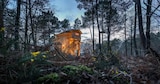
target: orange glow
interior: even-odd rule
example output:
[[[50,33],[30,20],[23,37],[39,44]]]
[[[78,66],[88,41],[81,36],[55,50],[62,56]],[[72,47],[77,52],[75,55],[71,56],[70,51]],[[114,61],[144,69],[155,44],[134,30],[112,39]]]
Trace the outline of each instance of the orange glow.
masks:
[[[81,31],[79,30],[73,30],[65,32],[64,32],[56,35],[56,37],[54,41],[55,41],[54,45],[58,48],[59,48],[59,50],[63,53],[67,54],[68,55],[76,56],[80,56],[80,42],[81,38],[80,40]],[[74,36],[75,34],[76,36],[77,37]],[[60,45],[55,45],[58,44]]]

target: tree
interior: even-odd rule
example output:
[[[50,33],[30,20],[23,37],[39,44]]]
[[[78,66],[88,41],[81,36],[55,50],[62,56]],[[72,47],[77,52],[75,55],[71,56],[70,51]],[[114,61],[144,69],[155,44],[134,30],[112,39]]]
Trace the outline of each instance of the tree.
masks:
[[[133,41],[134,45],[134,50],[137,57],[138,55],[137,47],[136,38],[136,32],[137,20],[137,7],[135,2],[135,9],[134,22],[134,32],[133,39],[134,43]]]
[[[24,51],[28,51],[28,43],[29,45],[28,38],[28,15],[29,17],[28,12],[28,0],[26,0],[25,9],[25,36],[24,47]]]
[[[146,12],[147,10],[146,15],[146,20],[147,18],[146,27],[146,48],[149,49],[150,47],[150,32],[151,18],[151,13],[150,15],[151,12],[152,0],[147,0],[147,8]]]
[[[140,0],[137,0],[137,9],[138,15],[138,19],[139,25],[138,23],[139,29],[139,30],[141,41],[142,46],[145,51],[146,47],[146,38],[144,32],[143,25],[142,12],[141,8],[141,4]]]
[[[93,38],[92,36],[93,40],[92,38],[93,49],[93,53],[94,51],[94,44],[95,46],[94,41],[94,8],[93,7],[94,3],[93,5],[94,1],[93,0],[91,4],[92,10],[91,8],[92,12],[91,15],[92,19],[92,23],[93,33]]]
[[[94,33],[95,26],[94,28],[95,24],[95,17],[94,19],[95,15],[95,6],[94,8],[95,4],[95,2],[94,4],[95,0],[87,0],[89,1],[83,0],[75,0],[80,3],[79,4],[77,7],[80,9],[85,8],[83,9],[87,10],[85,13],[85,17],[83,17],[83,25],[87,26],[90,25],[88,26],[92,25],[92,31],[93,29],[92,33],[91,38],[92,36],[92,49],[94,52],[95,47],[94,49],[95,44],[94,39],[95,38],[94,35],[95,31]]]
[[[0,3],[0,44],[1,44],[2,44],[4,37],[4,20],[3,16],[4,10],[4,0],[1,0]],[[0,48],[1,46],[3,45],[0,45]]]
[[[108,44],[107,44],[109,56],[111,53],[111,49],[110,40],[111,32],[110,34],[111,30],[111,16],[112,12],[111,14],[112,8],[111,10],[112,1],[109,1],[109,12],[108,21],[108,25],[107,29],[108,35],[107,40],[108,38]],[[107,18],[106,17],[106,19],[107,19]]]
[[[68,28],[70,26],[69,21],[68,19],[63,19],[65,20],[61,21],[61,27],[64,28]]]
[[[104,5],[102,6],[104,11],[106,12],[104,12],[105,14],[105,18],[104,23],[107,23],[103,25],[108,25],[106,26],[107,38],[107,42],[108,40],[107,44],[107,48],[108,54],[111,54],[112,50],[111,47],[112,49],[110,42],[111,35],[116,31],[117,33],[119,31],[119,27],[114,25],[120,25],[118,21],[120,20],[116,18],[120,18],[118,12],[119,12],[118,9],[120,7],[116,7],[115,4],[119,5],[118,4],[116,4],[120,2],[116,2],[109,0],[102,0],[101,3],[102,4]],[[121,4],[120,6],[122,6]],[[121,10],[123,10],[122,8]]]
[[[147,9],[146,10],[146,49],[147,49],[151,48],[150,43],[151,45],[150,36],[151,22],[151,18],[154,13],[160,6],[160,1],[157,0],[158,4],[154,9],[152,12],[152,0],[147,0],[147,3],[144,2],[144,4],[145,4]]]
[[[150,32],[151,18],[152,14],[154,14],[154,13],[160,6],[160,4],[156,5],[158,6],[156,7],[155,8],[152,12],[151,10],[152,4],[152,0],[147,0],[147,3],[144,2],[144,5],[145,3],[147,7],[146,12],[146,21],[147,19],[146,24],[146,35],[145,37],[143,26],[142,15],[141,4],[140,0],[138,0],[136,1],[137,5],[138,13],[139,27],[139,31],[142,45],[144,50],[150,51],[151,47],[150,46]],[[158,0],[156,1],[159,2]]]
[[[43,11],[42,14],[36,17],[37,19],[36,23],[38,28],[40,28],[37,30],[42,32],[41,38],[42,36],[41,40],[42,38],[45,45],[46,42],[44,41],[48,39],[50,43],[50,35],[53,34],[54,34],[55,29],[58,28],[59,28],[59,21],[57,17],[53,15],[55,14],[51,11]]]
[[[127,21],[127,12],[126,14],[127,10],[127,8],[128,10],[131,5],[132,7],[132,1],[128,0],[129,1],[121,1],[121,7],[123,8],[121,8],[124,13],[124,28],[125,42],[125,54],[127,57],[128,54],[128,52],[127,45],[128,47],[127,42],[127,23],[126,25]]]
[[[20,20],[20,16],[21,6],[20,8],[21,4],[21,0],[17,0],[17,11],[15,23],[15,42],[16,40],[15,45],[15,50],[19,50],[19,34],[20,22],[19,24]]]
[[[77,18],[76,20],[75,18],[74,24],[74,28],[77,29],[80,27],[81,23],[81,21]]]
[[[96,25],[98,29],[99,35],[99,50],[101,53],[101,46],[102,40],[100,39],[103,39],[103,33],[107,32],[109,40],[110,38],[111,27],[113,26],[113,25],[116,20],[115,20],[116,18],[114,17],[118,14],[117,13],[116,9],[113,8],[113,5],[111,5],[111,1],[109,0],[87,0],[89,1],[83,0],[77,0],[82,3],[80,5],[79,7],[82,8],[82,7],[86,10],[88,10],[85,13],[86,18],[88,19],[87,22],[85,20],[85,23],[89,22],[91,22],[88,24],[92,25],[93,31],[92,37],[93,39],[93,51],[94,49],[94,27],[95,29],[94,25]],[[107,24],[107,29],[106,27]],[[102,33],[102,38],[101,36]],[[113,24],[111,24],[112,22]],[[94,24],[95,23],[97,24]]]
[[[48,6],[48,2],[50,1],[47,0],[28,0],[28,21],[29,19],[28,24],[29,24],[28,29],[32,31],[31,32],[29,35],[29,43],[33,45],[31,46],[35,47],[37,44],[37,39],[38,41],[37,36],[37,35],[39,32],[38,33],[39,28],[42,28],[38,26],[40,25],[38,24],[39,25],[36,24],[38,20],[37,17],[43,13],[43,11],[47,11],[49,9],[46,9],[46,6]]]
[[[130,31],[131,35],[130,36],[131,40],[130,38],[131,43],[130,44],[131,48],[130,49],[131,55],[133,55],[133,46],[132,48],[133,43],[133,39],[132,34],[133,34],[133,30],[132,25],[133,27],[133,21],[132,17],[130,18],[131,24],[131,30],[130,28],[131,32]]]
[[[101,33],[100,29],[99,18],[99,13],[97,12],[99,12],[98,8],[99,4],[98,6],[99,0],[96,0],[96,19],[98,31],[99,37],[99,50],[101,54],[101,38],[100,31]]]

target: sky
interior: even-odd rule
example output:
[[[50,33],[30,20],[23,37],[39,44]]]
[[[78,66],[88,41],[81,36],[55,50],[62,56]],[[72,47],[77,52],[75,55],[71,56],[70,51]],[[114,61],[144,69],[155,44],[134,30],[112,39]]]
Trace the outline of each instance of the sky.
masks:
[[[55,11],[55,17],[56,15],[59,19],[59,20],[63,21],[62,20],[66,18],[67,19],[69,19],[71,25],[75,24],[74,23],[74,20],[77,18],[81,19],[81,15],[85,14],[84,13],[84,10],[81,10],[77,8],[78,2],[77,4],[76,0],[49,0],[52,2],[50,4],[54,7]]]
[[[71,20],[70,21],[71,26],[73,26],[74,22],[75,19],[77,18],[81,19],[81,16],[84,15],[84,10],[81,10],[77,8],[78,2],[77,4],[76,0],[49,0],[51,1],[50,5],[51,4],[55,10],[55,17],[56,15],[59,19],[61,21],[66,18],[67,19]],[[82,42],[86,40],[87,39],[92,39],[92,35],[91,37],[92,33],[91,35],[92,29],[90,28],[82,28],[81,31],[82,31],[81,40]],[[96,27],[95,32],[95,40],[96,38],[98,42],[98,30]],[[111,38],[111,39],[115,38],[119,38],[120,35],[117,36],[117,34],[115,37]]]

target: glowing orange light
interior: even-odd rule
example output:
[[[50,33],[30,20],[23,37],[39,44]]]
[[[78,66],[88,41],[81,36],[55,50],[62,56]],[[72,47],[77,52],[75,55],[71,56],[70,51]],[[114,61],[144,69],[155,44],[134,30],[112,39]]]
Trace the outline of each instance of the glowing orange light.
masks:
[[[72,30],[70,31],[64,32],[56,35],[55,43],[56,42],[54,45],[55,45],[59,48],[61,51],[61,52],[75,56],[79,55],[78,56],[80,55],[80,37],[81,31],[79,30]],[[58,42],[60,42],[58,43],[62,45],[57,45],[56,45]],[[76,36],[76,37],[73,36],[77,35]]]

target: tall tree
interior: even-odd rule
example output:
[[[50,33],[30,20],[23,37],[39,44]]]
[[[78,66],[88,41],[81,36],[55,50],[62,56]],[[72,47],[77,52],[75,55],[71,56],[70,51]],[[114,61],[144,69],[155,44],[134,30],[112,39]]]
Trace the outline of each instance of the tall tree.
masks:
[[[144,2],[144,4],[147,6],[146,9],[147,7],[146,12],[146,21],[147,19],[146,24],[146,35],[145,37],[143,26],[142,15],[141,4],[140,0],[137,0],[138,15],[139,25],[139,29],[141,41],[143,48],[144,49],[149,50],[149,52],[151,47],[150,46],[150,33],[151,19],[152,14],[154,14],[154,13],[160,6],[160,4],[157,5],[157,7],[154,7],[156,8],[152,11],[151,12],[152,4],[152,0],[147,0],[147,3]],[[159,2],[158,0],[156,1]]]
[[[127,39],[127,9],[132,5],[132,1],[128,0],[129,1],[121,1],[122,9],[122,10],[124,13],[124,30],[125,40],[124,44],[125,42],[125,55],[127,56],[128,55],[128,51],[127,46],[128,48],[127,42],[128,44]]]
[[[139,28],[139,32],[141,40],[141,43],[144,50],[146,49],[146,38],[144,32],[143,23],[142,14],[141,5],[141,1],[139,0],[136,1],[137,6],[138,20],[139,25],[138,23]]]
[[[130,36],[131,40],[130,38],[131,44],[130,42],[131,49],[130,47],[131,56],[134,54],[132,53],[133,51],[133,46],[132,48],[133,43],[133,39],[132,34],[133,34],[133,30],[132,25],[133,27],[133,21],[132,17],[130,18],[131,22],[131,35]]]
[[[101,32],[100,28],[99,19],[99,15],[98,11],[99,13],[98,7],[99,3],[98,5],[99,1],[100,0],[96,0],[96,19],[98,31],[99,37],[99,50],[101,54],[101,33],[99,32]]]
[[[147,43],[146,48],[149,49],[150,47],[150,33],[151,19],[151,12],[152,0],[147,0],[147,8],[146,12],[147,10],[146,15],[146,20],[147,18],[146,25],[146,41]]]
[[[91,8],[92,13],[91,14],[92,22],[92,26],[93,32],[92,30],[93,35],[92,39],[93,38],[92,40],[93,50],[93,53],[95,48],[94,47],[95,43],[94,45],[94,31],[95,33],[94,26],[94,10],[93,5],[94,7],[94,1],[91,2],[91,6],[92,10]]]
[[[136,36],[136,32],[137,20],[137,7],[135,2],[135,8],[134,21],[134,32],[133,39],[134,43],[133,41],[134,45],[134,50],[137,57],[138,55],[137,47]]]
[[[100,34],[102,34],[106,32],[107,32],[109,39],[110,39],[111,26],[112,26],[114,25],[110,23],[114,23],[115,19],[114,19],[117,13],[116,9],[113,8],[111,4],[110,6],[110,0],[86,0],[88,1],[84,0],[77,0],[80,1],[82,5],[79,7],[84,7],[84,9],[88,11],[85,12],[86,17],[90,19],[89,21],[88,19],[88,22],[91,21],[90,25],[92,25],[93,31],[93,35],[92,35],[93,40],[92,42],[94,46],[94,26],[96,21],[96,25],[98,29],[99,39],[99,47],[98,47],[101,52],[101,42],[102,44],[101,35],[102,37],[104,36]],[[109,31],[110,31],[108,35],[108,29],[109,27]],[[94,47],[93,45],[93,49],[94,51]],[[110,22],[109,20],[110,17]],[[109,23],[111,24],[108,24]]]
[[[127,17],[126,19],[127,15],[126,10],[125,8],[125,14],[124,18],[125,18],[124,28],[125,40],[125,56],[129,55],[128,54],[127,45],[127,29],[126,25]]]
[[[87,10],[85,13],[85,17],[82,18],[86,20],[87,21],[83,21],[83,24],[85,24],[85,26],[92,26],[92,36],[91,34],[92,40],[92,50],[94,51],[95,50],[94,45],[95,47],[95,41],[94,43],[95,39],[95,11],[96,13],[95,8],[95,0],[75,0],[80,3],[79,4],[77,7],[80,9],[85,8],[83,9]]]
[[[15,23],[15,42],[16,40],[15,45],[15,50],[19,50],[19,35],[20,21],[20,16],[21,6],[20,8],[21,4],[21,0],[17,0],[17,11]]]
[[[110,38],[111,34],[110,36],[111,28],[111,13],[112,15],[111,11],[111,7],[112,1],[110,0],[109,3],[109,11],[108,24],[107,30],[108,34],[107,39],[108,39],[107,48],[108,46],[108,50],[109,56],[111,53],[111,47],[110,42]]]
[[[31,3],[31,0],[29,0],[28,5],[29,3],[29,14],[30,22],[31,32],[31,36],[34,46],[36,46],[36,40],[34,35],[35,35],[33,23],[33,18],[32,9],[33,11],[32,7],[33,9],[32,4],[34,3]]]
[[[56,28],[60,28],[59,27],[60,22],[59,22],[57,17],[55,17],[53,11],[48,11],[50,10],[46,11],[43,11],[42,14],[36,17],[37,19],[36,23],[38,28],[38,31],[42,32],[42,35],[39,37],[43,37],[39,39],[43,39],[43,44],[45,45],[46,44],[46,40],[50,42],[50,35],[53,34],[54,34]]]
[[[1,0],[0,3],[0,45],[1,43],[0,47],[1,47],[4,37],[4,21],[3,17],[4,11],[4,0]]]
[[[24,43],[25,41],[24,46],[24,51],[28,51],[28,42],[29,44],[28,39],[28,0],[26,0],[25,9],[25,38],[23,39],[25,39]]]

